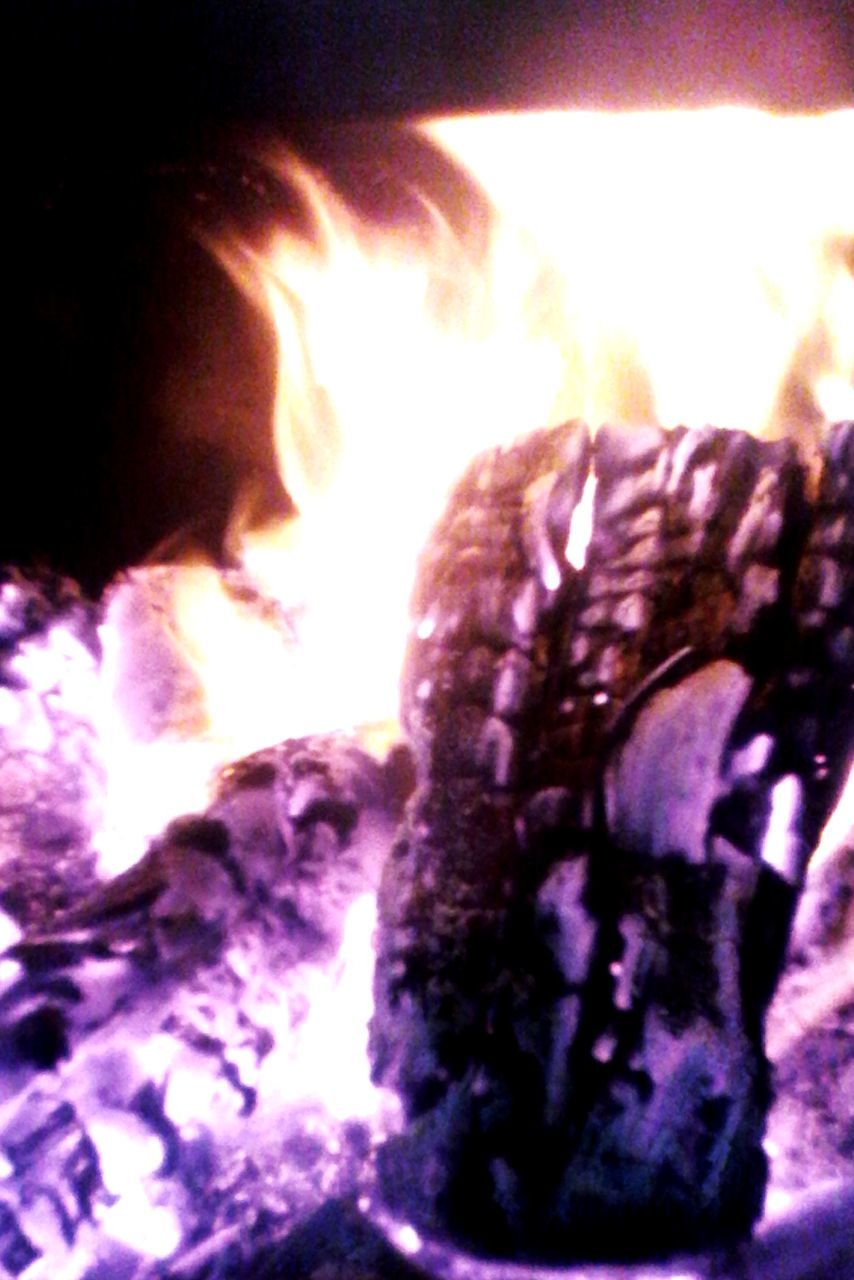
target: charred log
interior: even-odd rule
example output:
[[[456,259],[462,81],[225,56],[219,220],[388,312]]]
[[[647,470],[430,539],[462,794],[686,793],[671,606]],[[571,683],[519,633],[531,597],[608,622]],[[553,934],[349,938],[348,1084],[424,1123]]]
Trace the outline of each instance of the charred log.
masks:
[[[477,459],[456,489],[421,560],[403,688],[403,717],[415,750],[419,784],[382,879],[372,1044],[374,1077],[401,1094],[408,1126],[381,1151],[380,1178],[390,1206],[427,1230],[483,1251],[529,1256],[646,1255],[715,1244],[746,1236],[761,1209],[766,1176],[762,1137],[771,1092],[762,1031],[807,862],[845,775],[852,735],[854,501],[851,488],[854,425],[844,424],[830,432],[817,497],[810,502],[804,468],[791,444],[761,442],[740,432],[602,429],[593,443],[579,424],[540,434]],[[584,569],[574,570],[562,554],[589,467],[597,480],[592,536]]]

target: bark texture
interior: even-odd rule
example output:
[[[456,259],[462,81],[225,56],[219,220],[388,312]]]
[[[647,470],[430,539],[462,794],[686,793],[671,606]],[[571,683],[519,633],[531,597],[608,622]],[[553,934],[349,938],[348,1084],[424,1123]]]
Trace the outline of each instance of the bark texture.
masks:
[[[761,1142],[770,1093],[762,1021],[780,969],[793,908],[811,850],[843,780],[851,743],[854,658],[852,423],[832,429],[814,493],[793,445],[717,430],[602,429],[592,443],[583,425],[570,424],[478,458],[461,480],[421,559],[413,603],[413,631],[403,678],[403,719],[416,756],[419,784],[382,879],[371,1053],[375,1078],[401,1094],[408,1124],[381,1152],[380,1179],[390,1205],[425,1229],[485,1251],[531,1256],[646,1255],[734,1240],[748,1233],[762,1206],[766,1167]],[[591,467],[596,478],[593,529],[583,570],[574,570],[563,557],[573,515]]]

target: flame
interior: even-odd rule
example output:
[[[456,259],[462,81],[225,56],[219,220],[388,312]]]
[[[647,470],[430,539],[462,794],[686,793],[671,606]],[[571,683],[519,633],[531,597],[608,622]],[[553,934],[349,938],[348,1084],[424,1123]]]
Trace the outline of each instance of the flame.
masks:
[[[159,777],[176,777],[173,747],[196,743],[193,802],[210,767],[289,735],[394,720],[410,590],[418,551],[452,484],[476,451],[564,419],[737,427],[814,442],[827,422],[854,414],[854,175],[844,159],[854,142],[854,111],[807,117],[778,117],[751,109],[720,109],[630,114],[550,112],[434,119],[412,126],[421,145],[465,175],[476,210],[474,231],[430,189],[406,187],[410,203],[396,220],[374,221],[320,170],[281,150],[269,163],[273,177],[300,207],[299,227],[272,225],[264,239],[222,235],[213,250],[268,319],[277,337],[278,373],[272,425],[281,475],[299,515],[260,530],[236,512],[231,536],[235,556],[259,597],[275,603],[287,627],[271,627],[240,602],[211,566],[172,566],[169,611],[182,658],[198,680],[202,725],[188,726],[179,707],[158,732],[143,730],[120,696],[109,735],[117,774],[142,738],[163,747]],[[118,623],[124,663],[135,669],[134,641]],[[578,529],[567,554],[581,564]]]
[[[566,561],[579,572],[583,568],[586,562],[587,549],[593,532],[594,506],[597,478],[592,470],[586,479],[581,497],[572,515],[565,553]],[[552,584],[556,588],[560,579]],[[546,587],[551,585],[547,581]]]
[[[295,1034],[291,1027],[275,1028],[277,1047],[263,1064],[262,1083],[279,1105],[318,1104],[334,1119],[369,1118],[386,1123],[399,1112],[395,1097],[371,1083],[368,1054],[368,1025],[373,1012],[372,988],[374,964],[373,936],[376,920],[376,897],[368,892],[355,899],[346,913],[339,953],[329,967],[307,966],[300,985],[306,1001],[307,1015]]]
[[[502,214],[502,236],[523,231],[536,241],[548,266],[553,341],[562,356],[552,418],[583,416],[590,420],[740,427],[764,434],[801,434],[854,411],[854,304],[850,238],[854,227],[854,179],[838,161],[854,135],[854,111],[812,118],[778,117],[751,110],[723,109],[630,114],[587,113],[447,119],[429,123],[427,133],[474,173]],[[802,382],[800,402],[791,394]]]

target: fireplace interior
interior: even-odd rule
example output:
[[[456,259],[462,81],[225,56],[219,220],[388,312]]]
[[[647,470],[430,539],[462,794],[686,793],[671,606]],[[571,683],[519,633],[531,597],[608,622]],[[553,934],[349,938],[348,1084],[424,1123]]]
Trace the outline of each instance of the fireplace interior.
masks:
[[[388,4],[54,3],[6,9],[7,414],[0,562],[0,1276],[193,1280],[245,1276],[354,1280],[854,1276],[851,786],[853,458],[854,189],[846,178],[854,20],[833,5],[648,4],[619,13],[601,4]],[[352,381],[369,407],[410,374],[409,329],[378,281],[388,240],[402,280],[438,242],[448,251],[428,293],[438,332],[489,258],[497,189],[524,198],[523,161],[535,159],[574,237],[593,233],[599,158],[608,209],[645,228],[686,188],[685,216],[730,217],[712,184],[732,167],[741,121],[716,157],[672,134],[673,186],[647,153],[621,184],[626,153],[597,131],[574,175],[580,135],[536,156],[524,133],[479,150],[502,112],[523,121],[546,109],[600,123],[734,105],[836,125],[837,160],[794,140],[754,234],[758,245],[826,178],[826,309],[793,343],[792,369],[760,421],[674,418],[630,342],[600,368],[598,393],[521,411],[514,372],[512,341],[459,377],[458,398],[483,419],[432,478],[431,392],[444,351],[425,342],[412,399],[386,443],[344,447],[317,351],[310,349],[312,245],[345,264],[353,242],[374,313],[317,303],[323,335],[337,322],[362,364]],[[378,587],[394,577],[404,514],[424,502],[409,632],[392,644]],[[272,592],[268,533],[329,522],[336,540],[294,562],[316,596]],[[281,434],[282,370],[313,375],[311,413]],[[337,490],[324,469],[336,450],[355,463],[350,491]],[[645,251],[632,234],[608,256],[629,274]],[[761,297],[771,313],[791,300],[769,267]],[[366,514],[392,493],[385,527],[361,544]],[[612,285],[598,276],[589,293],[608,320]],[[411,121],[460,114],[470,123],[417,131]],[[276,266],[274,243],[290,251],[304,276]],[[759,199],[745,168],[745,219]],[[591,375],[581,340],[564,348]],[[716,292],[714,263],[695,291]]]

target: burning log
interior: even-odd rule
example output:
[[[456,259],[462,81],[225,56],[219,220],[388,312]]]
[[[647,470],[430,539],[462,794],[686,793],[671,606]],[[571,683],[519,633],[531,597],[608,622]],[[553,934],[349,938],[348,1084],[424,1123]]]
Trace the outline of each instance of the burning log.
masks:
[[[766,1176],[762,1137],[771,1092],[762,1029],[808,860],[843,781],[851,747],[854,596],[852,589],[854,424],[830,432],[817,491],[810,501],[805,468],[790,442],[765,443],[739,432],[602,429],[592,444],[583,426],[570,425],[478,457],[457,487],[420,563],[403,689],[403,717],[417,760],[418,784],[381,885],[372,1052],[375,1079],[399,1091],[408,1124],[380,1153],[380,1180],[389,1205],[420,1227],[482,1251],[526,1256],[649,1255],[737,1240],[747,1234],[761,1210]],[[588,474],[596,479],[592,534],[581,569],[566,562]]]

